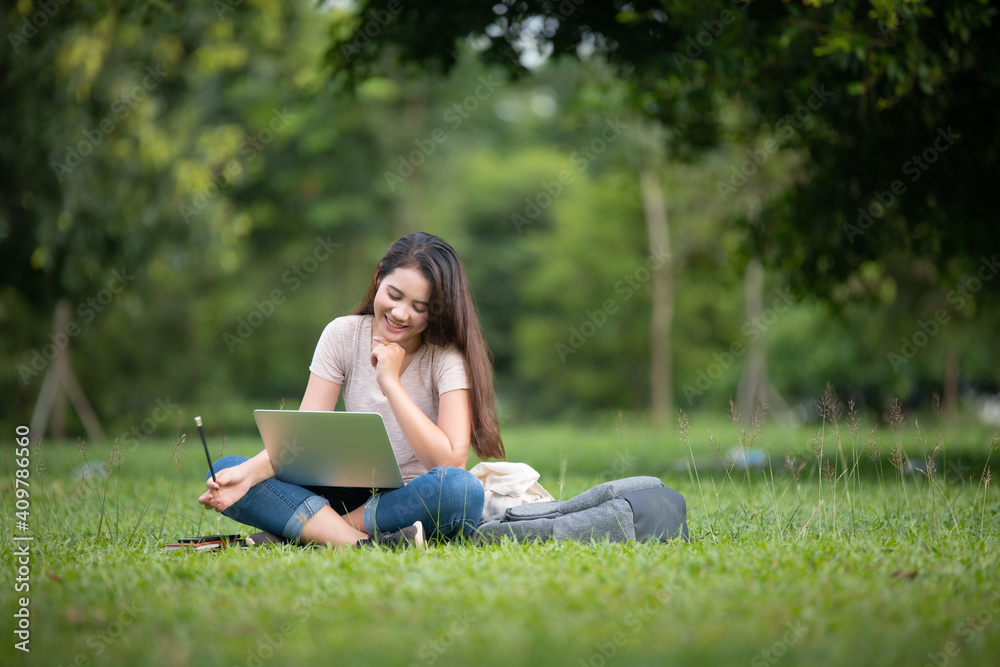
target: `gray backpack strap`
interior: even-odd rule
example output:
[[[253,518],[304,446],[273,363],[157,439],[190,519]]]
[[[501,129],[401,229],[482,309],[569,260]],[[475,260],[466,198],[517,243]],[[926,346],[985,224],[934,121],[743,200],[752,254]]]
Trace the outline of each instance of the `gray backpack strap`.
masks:
[[[514,506],[507,508],[502,515],[496,515],[506,521],[520,521],[544,518],[555,518],[562,515],[561,506],[564,504],[560,501],[539,501],[541,502],[530,503]],[[486,520],[492,520],[493,516]]]

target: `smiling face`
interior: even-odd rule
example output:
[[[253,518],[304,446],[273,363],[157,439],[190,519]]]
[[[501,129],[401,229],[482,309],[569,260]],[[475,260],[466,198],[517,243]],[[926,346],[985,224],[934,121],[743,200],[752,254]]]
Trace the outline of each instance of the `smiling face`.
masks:
[[[411,268],[398,268],[384,276],[379,286],[373,302],[374,318],[372,335],[381,336],[387,341],[397,343],[409,353],[415,352],[422,342],[420,335],[427,327],[429,317],[428,313],[431,294],[431,284],[418,270]]]

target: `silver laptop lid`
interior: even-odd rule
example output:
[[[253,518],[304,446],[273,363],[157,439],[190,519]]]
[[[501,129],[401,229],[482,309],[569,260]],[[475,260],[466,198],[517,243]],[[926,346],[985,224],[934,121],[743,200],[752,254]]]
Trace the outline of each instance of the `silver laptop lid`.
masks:
[[[254,410],[254,416],[278,480],[303,486],[352,487],[383,489],[402,488],[404,484],[382,417],[378,413],[275,410]]]

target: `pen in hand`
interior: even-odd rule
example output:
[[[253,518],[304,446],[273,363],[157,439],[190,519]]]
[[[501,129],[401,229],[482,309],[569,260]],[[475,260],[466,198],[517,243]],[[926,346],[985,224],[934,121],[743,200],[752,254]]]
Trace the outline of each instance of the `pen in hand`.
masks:
[[[203,429],[201,416],[196,416],[195,421],[199,431],[211,474],[213,481],[217,482],[214,470],[204,434]]]

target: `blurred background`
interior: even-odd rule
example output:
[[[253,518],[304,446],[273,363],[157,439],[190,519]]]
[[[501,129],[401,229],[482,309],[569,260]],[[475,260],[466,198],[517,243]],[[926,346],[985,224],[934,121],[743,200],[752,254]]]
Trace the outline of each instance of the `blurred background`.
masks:
[[[817,419],[816,400],[828,383],[862,410],[880,417],[891,399],[953,419],[1000,424],[997,193],[997,3],[979,2],[466,2],[340,2],[221,0],[214,2],[18,1],[4,5],[0,83],[0,426],[9,434],[22,423],[57,438],[119,439],[127,444],[168,437],[198,413],[215,432],[255,433],[252,408],[298,407],[314,346],[326,323],[356,306],[388,244],[417,229],[443,236],[464,258],[494,362],[502,424],[589,423],[627,412],[632,422],[672,430],[678,410],[724,413],[731,398],[744,414],[765,400],[774,418],[794,425]]]

